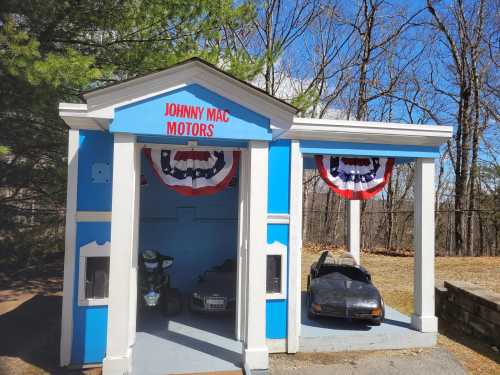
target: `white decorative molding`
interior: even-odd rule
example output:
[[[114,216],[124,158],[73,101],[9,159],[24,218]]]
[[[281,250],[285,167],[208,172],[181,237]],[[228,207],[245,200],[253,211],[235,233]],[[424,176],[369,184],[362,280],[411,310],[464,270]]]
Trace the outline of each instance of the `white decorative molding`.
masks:
[[[269,352],[270,353],[284,353],[288,350],[286,350],[287,346],[287,340],[285,339],[267,339],[267,344]]]
[[[302,203],[303,186],[302,182],[303,176],[303,156],[300,150],[300,142],[297,140],[291,140],[291,147],[290,196],[290,211],[289,242],[288,299],[288,316],[287,349],[287,353],[296,353],[299,349],[299,340],[301,325],[301,275],[302,229]]]
[[[77,211],[75,217],[76,215],[76,221],[79,222],[107,222],[111,221],[111,212],[109,211]]]
[[[288,284],[287,275],[287,246],[277,240],[272,243],[267,245],[267,250],[266,255],[277,255],[281,256],[281,289],[279,293],[266,293],[266,300],[281,300],[286,299],[287,293],[287,282]],[[266,269],[267,272],[267,266]]]
[[[289,224],[290,220],[290,215],[288,214],[274,214],[272,213],[267,215],[267,220],[268,224]]]
[[[96,243],[98,242],[94,241],[80,247],[79,268],[78,295],[78,306],[97,306],[108,305],[108,298],[93,299],[85,298],[85,290],[86,268],[87,258],[92,257],[110,257],[110,242],[108,241],[101,245]]]
[[[264,250],[267,246],[267,223],[266,219],[267,211],[268,189],[267,185],[268,177],[268,142],[250,141],[248,150],[249,168],[248,178],[249,182],[248,187],[249,204],[248,217],[248,260],[247,264],[248,280],[247,307],[247,318],[246,341],[244,346],[243,359],[245,368],[259,370],[268,368],[268,351],[266,343],[266,280],[265,276],[266,266],[266,254]]]
[[[301,118],[295,117],[292,125],[289,130],[285,132],[281,138],[300,140],[315,140],[366,143],[398,144],[405,145],[438,146],[444,143],[452,137],[453,131],[453,126],[422,125],[344,120],[333,120],[323,119]]]
[[[435,170],[435,163],[434,159],[418,159],[416,164],[414,186],[414,244],[415,248],[414,265],[414,312],[411,318],[411,325],[417,330],[423,332],[437,332],[438,328],[438,321],[435,315],[435,271],[434,267],[435,261],[435,225],[434,208],[435,192],[434,188]]]
[[[77,205],[78,164],[79,131],[70,128],[68,143],[68,166],[66,212],[65,239],[64,272],[62,309],[61,330],[60,353],[60,362],[61,366],[66,366],[70,364],[72,348],[73,328],[73,298],[76,256],[76,220],[75,220]]]

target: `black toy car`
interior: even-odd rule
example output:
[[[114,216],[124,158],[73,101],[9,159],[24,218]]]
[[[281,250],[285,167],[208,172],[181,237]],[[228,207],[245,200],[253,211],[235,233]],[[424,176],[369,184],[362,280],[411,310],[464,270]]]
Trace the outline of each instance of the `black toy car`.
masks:
[[[374,325],[379,325],[383,322],[385,315],[385,309],[383,300],[378,290],[371,282],[371,276],[368,271],[356,263],[352,257],[346,256],[334,259],[329,252],[325,251],[321,255],[318,261],[311,265],[310,274],[308,278],[308,293],[307,297],[308,316],[312,319],[319,316],[364,320]]]
[[[198,312],[231,312],[235,310],[236,292],[236,262],[232,259],[228,259],[218,266],[216,266],[200,275],[197,286],[191,295],[189,305],[191,311]]]

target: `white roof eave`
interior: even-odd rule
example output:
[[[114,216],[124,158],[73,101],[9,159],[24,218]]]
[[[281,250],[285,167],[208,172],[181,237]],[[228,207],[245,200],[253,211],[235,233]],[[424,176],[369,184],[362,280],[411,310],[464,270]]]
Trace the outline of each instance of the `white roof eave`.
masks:
[[[328,141],[334,141],[364,143],[393,144],[425,146],[438,146],[448,141],[453,136],[453,127],[449,126],[435,125],[423,125],[390,123],[357,121],[343,120],[331,120],[300,118],[295,117],[291,128],[279,137],[286,139]]]

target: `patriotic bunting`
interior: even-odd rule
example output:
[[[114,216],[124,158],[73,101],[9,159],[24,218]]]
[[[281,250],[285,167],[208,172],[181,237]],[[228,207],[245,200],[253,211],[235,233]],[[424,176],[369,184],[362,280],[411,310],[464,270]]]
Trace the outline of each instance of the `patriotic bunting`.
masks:
[[[383,189],[391,175],[395,159],[391,158],[371,157],[343,157],[316,155],[315,158],[318,170],[323,180],[334,192],[343,197],[350,200],[367,200],[371,198]]]
[[[232,179],[236,174],[240,155],[240,151],[188,151],[172,149],[161,149],[156,150],[148,148],[144,148],[144,153],[156,175],[162,183],[183,195],[190,196],[205,195],[214,194],[223,190],[228,186]]]

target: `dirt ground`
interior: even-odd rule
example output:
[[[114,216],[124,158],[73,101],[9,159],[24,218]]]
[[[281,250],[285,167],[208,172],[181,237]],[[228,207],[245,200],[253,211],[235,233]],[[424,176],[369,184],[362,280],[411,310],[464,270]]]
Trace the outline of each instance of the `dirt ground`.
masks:
[[[0,274],[0,338],[0,375],[12,375],[71,374],[96,375],[100,373],[99,369],[79,370],[63,370],[58,367],[61,307],[62,262],[56,262],[39,269],[27,269],[11,275]],[[382,255],[362,254],[362,263],[373,275],[374,282],[380,290],[388,304],[406,314],[412,314],[413,259],[409,257],[394,257]],[[462,280],[472,282],[500,293],[500,258],[438,258],[436,264],[436,275],[438,280]],[[450,351],[472,375],[492,374],[500,374],[500,355],[489,347],[473,339],[448,332],[441,326],[438,342],[440,346]],[[292,364],[296,362],[335,363],[339,361],[353,361],[364,356],[379,355],[415,356],[419,349],[411,350],[384,352],[298,354],[291,359],[288,355],[286,361]],[[310,264],[319,256],[319,248],[307,247],[303,254],[303,289]]]
[[[413,308],[413,257],[400,257],[362,253],[361,258],[361,264],[371,272],[374,283],[380,291],[387,304],[405,314],[411,315]],[[470,282],[500,293],[500,257],[437,257],[436,262],[436,282],[441,282],[445,280],[458,280]],[[451,332],[444,327],[440,327],[440,334],[438,338],[438,345],[450,351],[469,372],[474,375],[500,375],[500,354],[487,345],[469,337]],[[306,246],[302,258],[302,289],[306,289],[307,276],[311,263],[317,260],[322,249],[315,246]]]

